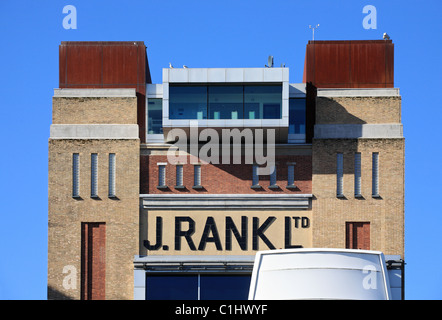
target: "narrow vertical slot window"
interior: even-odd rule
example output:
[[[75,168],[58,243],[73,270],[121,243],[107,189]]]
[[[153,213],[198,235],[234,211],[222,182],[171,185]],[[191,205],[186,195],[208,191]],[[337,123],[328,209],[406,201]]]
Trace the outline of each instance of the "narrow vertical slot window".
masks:
[[[288,167],[287,182],[287,188],[296,188],[295,181],[294,177],[295,163],[288,163]]]
[[[372,156],[372,196],[375,197],[379,197],[379,153],[373,153]]]
[[[167,188],[166,183],[166,165],[164,164],[158,164],[158,188]]]
[[[76,198],[80,197],[79,190],[79,155],[78,153],[74,153],[73,156],[73,161],[72,180],[72,195],[75,199]]]
[[[278,188],[277,183],[277,167],[278,166],[274,165],[271,170],[270,177],[270,188]]]
[[[354,158],[354,191],[355,197],[361,197],[361,153],[355,153]]]
[[[337,196],[339,197],[343,197],[343,153],[337,153]]]
[[[202,188],[201,183],[201,165],[194,165],[194,184],[193,188]]]
[[[91,156],[91,197],[94,198],[98,197],[98,154],[94,153],[92,153]]]
[[[259,177],[258,172],[259,168],[257,164],[254,164],[252,170],[252,188],[259,188]]]
[[[111,197],[116,197],[116,158],[115,153],[110,153],[109,156],[109,167],[108,196]]]
[[[176,165],[176,188],[183,188],[183,165]]]

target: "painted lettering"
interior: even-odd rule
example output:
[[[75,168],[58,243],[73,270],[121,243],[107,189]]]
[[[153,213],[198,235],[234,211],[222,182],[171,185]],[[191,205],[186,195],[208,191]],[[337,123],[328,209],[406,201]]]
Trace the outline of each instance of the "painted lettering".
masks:
[[[187,248],[193,251],[215,250],[220,251],[224,250],[229,251],[233,251],[233,243],[236,242],[238,247],[243,251],[249,250],[249,241],[252,240],[252,250],[261,250],[266,248],[260,247],[260,242],[264,243],[268,249],[276,249],[273,241],[265,234],[267,230],[277,219],[275,216],[266,217],[265,221],[260,223],[260,217],[255,217],[241,216],[239,221],[235,222],[231,215],[224,218],[225,225],[221,226],[222,231],[224,228],[223,240],[219,231],[220,221],[211,216],[207,217],[204,227],[198,226],[195,220],[188,216],[176,216],[175,221],[174,240],[174,248],[177,252],[183,250],[182,242],[184,237]],[[284,244],[278,245],[287,248],[298,248],[302,247],[300,240],[296,238],[297,229],[306,229],[310,228],[310,219],[305,216],[285,216],[283,222],[283,230],[279,233]],[[169,244],[164,244],[164,230],[170,230],[167,226],[163,226],[163,217],[155,216],[155,228],[149,230],[148,239],[144,240],[143,244],[146,249],[151,251],[164,250],[169,250]],[[202,230],[200,241],[195,245],[195,231]],[[249,227],[252,227],[251,238],[249,235]],[[249,218],[251,218],[252,222],[249,226]]]

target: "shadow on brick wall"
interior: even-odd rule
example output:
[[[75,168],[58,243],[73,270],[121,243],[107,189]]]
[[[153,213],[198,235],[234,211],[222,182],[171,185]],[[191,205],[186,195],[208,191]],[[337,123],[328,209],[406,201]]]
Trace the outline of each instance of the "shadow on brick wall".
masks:
[[[48,300],[75,300],[71,297],[70,297],[50,286],[48,286],[47,291],[47,296]]]

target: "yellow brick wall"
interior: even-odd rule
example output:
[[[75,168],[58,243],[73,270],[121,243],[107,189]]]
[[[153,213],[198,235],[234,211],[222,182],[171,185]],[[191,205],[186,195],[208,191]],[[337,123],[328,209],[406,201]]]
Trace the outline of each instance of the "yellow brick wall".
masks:
[[[52,123],[55,124],[137,124],[137,97],[53,97],[53,113]]]
[[[312,181],[314,198],[312,203],[313,215],[313,247],[345,248],[345,222],[357,221],[364,222],[370,222],[371,238],[370,250],[381,250],[386,254],[398,254],[404,257],[404,139],[326,139],[313,141],[313,174]],[[342,152],[344,159],[344,177],[343,188],[344,198],[336,198],[336,156],[337,152]],[[361,184],[362,198],[355,198],[354,193],[354,152],[361,152]],[[379,198],[372,198],[372,152],[379,152]]]
[[[131,140],[49,140],[49,209],[48,232],[48,299],[80,299],[81,263],[81,222],[106,222],[106,299],[133,299],[133,256],[138,254],[139,214],[139,139]],[[116,193],[117,199],[109,199],[108,194],[108,153],[116,153]],[[73,199],[72,194],[72,153],[80,153],[80,199]],[[91,153],[98,153],[98,193],[99,199],[91,199],[90,194],[90,163]],[[62,272],[65,266],[74,266],[76,270],[76,289],[65,289],[63,281],[67,275]]]
[[[331,98],[321,97],[317,97],[316,114],[316,124],[364,124],[401,123],[401,97],[393,97],[335,97]]]

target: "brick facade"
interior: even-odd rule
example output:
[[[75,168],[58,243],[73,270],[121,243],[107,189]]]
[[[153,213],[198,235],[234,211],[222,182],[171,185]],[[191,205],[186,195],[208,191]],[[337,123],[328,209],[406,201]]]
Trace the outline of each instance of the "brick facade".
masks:
[[[313,247],[331,247],[346,248],[346,222],[370,222],[370,250],[379,250],[387,254],[398,254],[404,257],[404,170],[405,142],[403,138],[356,138],[354,139],[313,139],[312,148],[312,181],[314,198],[312,206],[314,223],[313,236]],[[330,98],[318,97],[316,114],[317,124],[368,124],[401,123],[401,97],[336,97]],[[372,153],[379,153],[379,197],[372,197]],[[357,152],[361,154],[361,197],[355,197],[354,190],[354,157]],[[336,173],[337,169],[337,153],[343,153],[343,197],[337,197],[336,193],[337,183]]]
[[[52,123],[55,124],[137,124],[137,119],[136,108],[137,98],[114,98],[108,97],[104,98],[96,97],[74,97],[70,98],[62,97],[54,97],[53,102]]]
[[[258,250],[268,250],[264,236],[258,237],[257,232],[267,235],[275,248],[288,247],[292,244],[316,248],[344,248],[354,247],[381,251],[385,254],[404,256],[404,139],[395,137],[314,138],[314,125],[332,125],[339,129],[342,124],[365,125],[401,124],[401,99],[400,95],[325,96],[310,83],[307,102],[306,141],[302,144],[277,143],[276,148],[277,188],[270,188],[270,180],[268,175],[258,177],[261,188],[252,188],[252,164],[217,164],[201,164],[201,188],[194,188],[194,165],[187,156],[187,163],[183,164],[183,188],[176,188],[176,165],[168,162],[167,153],[170,145],[163,143],[146,143],[144,97],[140,93],[148,79],[138,81],[140,70],[135,68],[137,74],[133,96],[91,96],[85,88],[77,97],[54,95],[52,124],[64,126],[56,133],[62,136],[64,127],[74,137],[66,138],[58,136],[49,138],[48,189],[48,299],[134,299],[134,255],[253,255]],[[101,124],[138,126],[140,136],[135,138],[122,129],[121,137],[75,138],[74,125],[85,125],[87,132],[103,132]],[[189,209],[169,204],[162,208],[143,206],[143,194],[145,198],[163,201],[161,196],[174,195],[172,202],[177,202],[176,195],[191,195],[190,202],[200,202]],[[239,204],[225,204],[214,208],[204,204],[203,196],[236,194],[247,200],[238,200]],[[288,207],[253,207],[250,203],[259,197],[252,195],[259,195],[272,201],[300,201],[304,204],[292,204]],[[87,73],[66,75],[68,68],[62,67],[60,73],[62,87],[79,88],[74,82],[89,78]],[[177,221],[194,221],[195,227],[190,236],[195,243],[196,249],[188,245],[187,238],[176,232]],[[97,168],[98,197],[91,197],[91,154],[98,154]],[[115,183],[116,197],[109,196],[109,153],[115,154],[116,162]],[[337,153],[343,153],[343,196],[337,197]],[[73,153],[79,154],[79,197],[73,196]],[[361,153],[361,193],[355,197],[355,153]],[[373,152],[379,155],[378,173],[379,194],[373,196]],[[106,43],[99,43],[95,49],[96,77],[102,72],[101,55]],[[158,188],[159,162],[166,165],[166,188]],[[231,235],[233,223],[237,227],[244,225],[244,238],[242,243]],[[83,59],[85,42],[79,48],[72,48],[78,57],[65,65],[73,66]],[[294,188],[287,188],[288,164],[294,165]],[[112,87],[119,88],[125,71],[120,65]],[[152,249],[159,228],[164,242]],[[114,78],[112,68],[106,68],[109,77]],[[219,234],[220,242],[215,241],[214,229]],[[265,224],[268,219],[272,221],[267,230]],[[60,49],[67,56],[67,46]],[[182,247],[178,247],[177,240],[182,241]],[[146,246],[147,239],[152,242]]]
[[[132,260],[134,255],[138,253],[139,207],[139,152],[140,140],[136,139],[49,139],[48,186],[49,197],[48,216],[48,299],[80,299],[82,290],[87,290],[81,280],[85,275],[85,264],[96,263],[93,258],[101,258],[93,254],[88,257],[93,261],[82,260],[82,223],[105,223],[104,239],[105,269],[95,274],[96,278],[105,275],[105,295],[93,293],[93,297],[109,299],[131,299],[133,292]],[[137,124],[137,98],[117,97],[65,97],[53,96],[53,124]],[[116,158],[116,197],[108,197],[109,161],[109,153],[114,153]],[[91,197],[91,153],[98,154],[97,167],[97,198]],[[73,153],[79,153],[79,197],[73,197]],[[66,285],[67,276],[71,281],[70,285]],[[99,279],[91,279],[99,284]]]
[[[316,105],[316,124],[372,124],[397,123],[401,123],[401,97],[318,97]]]
[[[252,189],[252,164],[205,164],[201,165],[201,184],[203,188],[199,189],[191,188],[194,184],[194,165],[189,162],[183,165],[184,179],[184,189],[176,189],[176,167],[173,163],[166,166],[166,179],[167,189],[158,189],[158,167],[157,163],[168,163],[166,155],[141,156],[142,177],[141,182],[141,194],[188,193],[199,194],[203,193],[212,194],[240,194],[273,193],[295,193],[310,194],[312,189],[311,180],[311,155],[276,155],[277,179],[277,184],[279,188],[270,189],[269,175],[264,175],[259,177],[259,184],[263,187],[258,189]],[[295,163],[295,184],[297,188],[287,188],[287,179],[288,163]]]
[[[50,140],[49,145],[49,198],[48,253],[48,276],[49,298],[80,299],[81,243],[81,223],[86,222],[102,222],[106,224],[106,299],[131,299],[133,294],[132,267],[133,256],[138,253],[139,214],[139,140]],[[80,199],[72,198],[72,153],[80,153]],[[98,199],[90,198],[90,153],[98,153]],[[108,198],[108,156],[111,152],[116,154],[116,198]],[[77,281],[76,290],[66,289],[62,286],[65,275],[62,269],[67,265],[73,265],[77,272]]]

